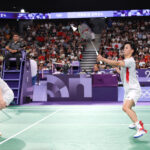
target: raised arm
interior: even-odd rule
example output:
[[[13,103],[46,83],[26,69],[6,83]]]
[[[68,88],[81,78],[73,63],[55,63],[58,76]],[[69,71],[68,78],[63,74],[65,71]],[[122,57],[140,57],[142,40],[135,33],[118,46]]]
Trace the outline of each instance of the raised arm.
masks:
[[[103,57],[100,55],[98,55],[97,59],[98,61],[102,61],[112,66],[117,66],[124,67],[125,66],[125,62],[123,61],[118,61],[107,59]]]

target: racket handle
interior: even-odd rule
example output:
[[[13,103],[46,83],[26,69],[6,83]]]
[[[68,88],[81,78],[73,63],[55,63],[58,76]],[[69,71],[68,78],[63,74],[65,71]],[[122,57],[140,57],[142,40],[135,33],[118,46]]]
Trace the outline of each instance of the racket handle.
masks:
[[[97,51],[96,52],[97,57],[99,55]]]
[[[99,55],[97,51],[96,52],[97,57]],[[100,64],[102,64],[102,61],[100,61]]]

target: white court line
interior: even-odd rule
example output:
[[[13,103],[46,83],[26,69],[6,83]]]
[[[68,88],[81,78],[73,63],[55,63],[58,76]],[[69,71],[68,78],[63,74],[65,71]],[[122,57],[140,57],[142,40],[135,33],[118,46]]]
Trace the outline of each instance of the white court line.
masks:
[[[85,124],[87,123],[83,124],[82,123],[80,124],[75,124],[77,123],[72,124],[68,123],[70,124],[66,124],[60,123],[62,124],[51,124],[48,126],[77,126],[75,127],[84,125],[87,126],[129,126],[129,124],[125,123],[120,123],[122,124],[117,123],[119,124],[114,123],[114,124],[107,123],[103,124],[104,123],[100,124],[87,124],[89,123]],[[150,125],[150,124],[144,124],[144,126],[146,126]]]
[[[72,104],[68,105],[69,104],[65,105],[58,105],[60,104],[56,105],[46,105],[48,106],[44,105],[40,105],[42,106],[37,105],[33,106],[22,106],[24,105],[17,106],[13,106],[7,107],[7,109],[11,109],[24,108],[42,108],[40,107],[45,108],[60,108],[62,106],[66,108],[70,107],[71,108],[90,108],[88,107],[93,108],[101,108],[105,106],[108,108],[110,107],[110,108],[114,107],[115,108],[119,108],[121,107],[123,103],[120,103],[116,104],[112,105],[114,104],[107,104],[109,105],[105,104],[99,104],[101,105],[97,104],[92,105],[94,104],[89,105],[91,104],[87,105],[79,105],[81,104],[77,105],[76,104],[74,105],[75,104],[71,105]],[[137,107],[141,108],[150,107],[150,105],[139,105],[137,104],[135,108],[139,108]]]
[[[79,108],[78,109],[82,108],[87,109],[88,108],[95,109],[99,109],[100,108],[105,109],[104,106],[107,106],[107,108],[112,108],[113,106],[102,105],[98,106],[89,105],[85,106],[86,105],[82,106],[81,105],[79,106],[74,105],[76,106],[74,106],[70,105],[72,106],[68,105],[69,106],[66,105],[62,107],[65,108],[77,108],[75,109]],[[31,108],[36,109],[42,109],[40,108],[44,109],[61,108],[59,104],[58,106],[54,106],[44,107],[46,106],[36,107],[37,106],[33,107],[24,107],[20,106],[16,107],[8,107],[5,109],[33,109]],[[150,105],[141,106],[137,105],[137,106],[133,108],[150,108]],[[117,109],[122,107],[122,105],[115,105],[113,109]]]
[[[33,127],[37,125],[48,118],[54,115],[58,112],[62,111],[64,109],[60,109],[48,115],[42,119],[32,124],[19,132],[14,135],[13,135],[10,137],[1,142],[0,141],[0,145],[5,143],[6,142],[19,135]]]
[[[100,109],[96,108],[97,109],[91,108],[92,109],[88,108],[82,108],[84,109],[80,108],[81,109],[75,108],[63,108],[63,110],[72,110],[70,111],[77,110],[81,111],[79,110],[84,111],[84,110],[87,111],[85,110],[92,111],[117,111],[121,110],[122,112],[122,108],[120,107],[121,108],[111,109],[107,108],[109,109],[104,109],[98,108]],[[48,111],[52,111],[52,108],[16,108],[14,109],[8,109],[5,111],[11,111],[20,110],[24,111],[22,110],[26,111],[30,110],[35,111],[42,111],[43,110]],[[134,110],[139,110],[150,111],[150,108],[134,108]],[[58,109],[57,107],[56,109]]]

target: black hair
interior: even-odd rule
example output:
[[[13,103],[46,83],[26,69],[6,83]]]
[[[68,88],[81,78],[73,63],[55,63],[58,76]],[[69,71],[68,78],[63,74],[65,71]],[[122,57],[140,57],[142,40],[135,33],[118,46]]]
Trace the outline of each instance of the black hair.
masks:
[[[135,56],[137,52],[137,49],[135,45],[132,41],[128,41],[124,43],[123,48],[124,50],[125,45],[128,44],[132,47],[130,48],[134,50],[134,52],[132,54],[132,56]]]
[[[19,36],[19,34],[15,32],[14,34],[13,32],[13,37],[15,35]]]
[[[56,67],[57,71],[61,71],[61,67],[59,66]]]

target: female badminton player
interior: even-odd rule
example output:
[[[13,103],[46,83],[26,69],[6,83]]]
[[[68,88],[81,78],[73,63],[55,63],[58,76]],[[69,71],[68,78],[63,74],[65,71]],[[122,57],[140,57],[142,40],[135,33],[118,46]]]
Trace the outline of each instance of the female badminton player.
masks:
[[[14,93],[13,92],[9,87],[5,81],[0,78],[0,110],[1,110],[5,108],[10,105],[11,101],[12,102],[14,98]],[[0,135],[1,137],[1,132]]]
[[[102,61],[110,65],[114,66],[121,67],[121,71],[118,67],[116,70],[120,75],[121,79],[123,83],[125,93],[124,97],[124,101],[123,106],[122,108],[125,113],[129,116],[133,123],[128,127],[132,129],[135,128],[137,129],[137,133],[134,136],[134,138],[137,138],[143,136],[143,135],[148,132],[144,129],[143,122],[138,120],[136,113],[133,111],[132,107],[136,105],[137,102],[141,95],[141,90],[140,85],[136,76],[136,65],[135,61],[133,57],[136,53],[136,48],[133,42],[126,42],[123,47],[124,57],[125,59],[122,61],[118,61],[110,60],[105,58],[100,55],[98,55],[97,59],[98,61]]]

